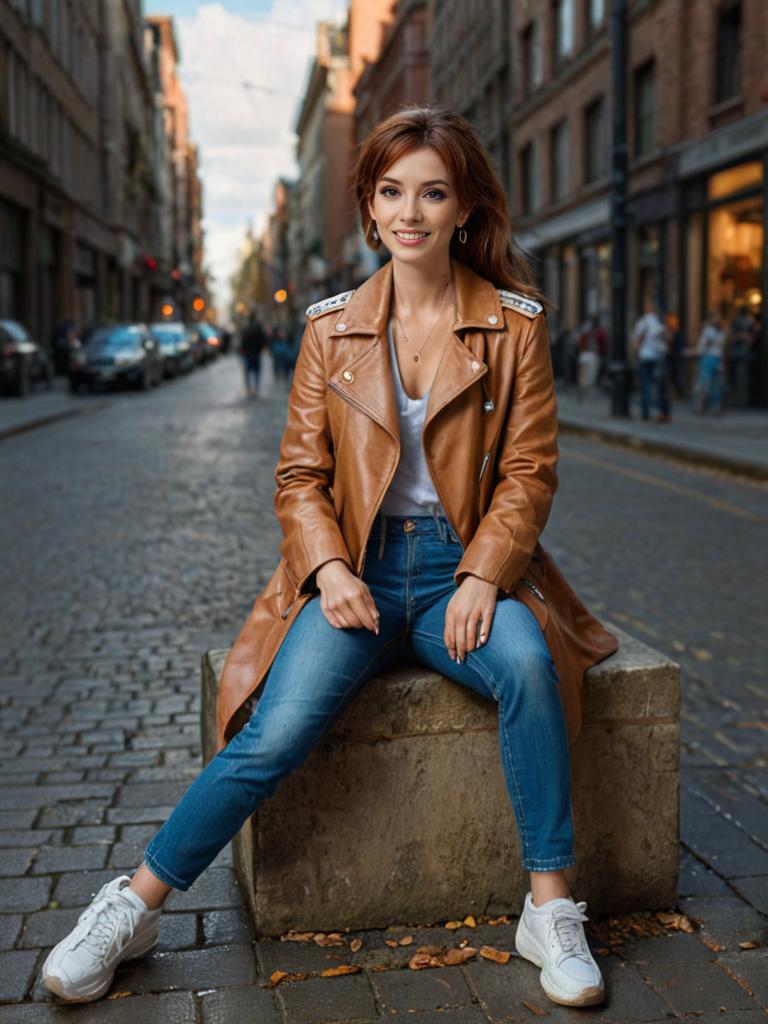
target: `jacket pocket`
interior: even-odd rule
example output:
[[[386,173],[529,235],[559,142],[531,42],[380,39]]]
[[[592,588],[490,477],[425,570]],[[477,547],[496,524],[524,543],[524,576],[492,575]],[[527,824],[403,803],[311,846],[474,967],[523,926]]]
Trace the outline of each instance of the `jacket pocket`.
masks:
[[[549,624],[549,610],[547,602],[538,584],[526,576],[519,580],[514,592],[514,596],[528,607],[533,614],[543,632]]]

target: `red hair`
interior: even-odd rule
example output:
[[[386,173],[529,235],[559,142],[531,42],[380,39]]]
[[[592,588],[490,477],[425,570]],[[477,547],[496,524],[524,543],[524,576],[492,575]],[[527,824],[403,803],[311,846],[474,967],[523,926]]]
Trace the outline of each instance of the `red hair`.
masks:
[[[366,244],[377,251],[383,243],[372,237],[372,219],[367,205],[373,198],[377,182],[390,166],[404,154],[427,145],[437,151],[451,175],[460,205],[472,208],[464,227],[467,233],[467,243],[460,243],[457,232],[450,242],[450,255],[499,288],[516,291],[549,306],[535,284],[528,261],[514,241],[507,199],[486,151],[472,126],[465,118],[442,107],[433,105],[415,105],[406,107],[388,116],[373,128],[358,150],[351,177]]]

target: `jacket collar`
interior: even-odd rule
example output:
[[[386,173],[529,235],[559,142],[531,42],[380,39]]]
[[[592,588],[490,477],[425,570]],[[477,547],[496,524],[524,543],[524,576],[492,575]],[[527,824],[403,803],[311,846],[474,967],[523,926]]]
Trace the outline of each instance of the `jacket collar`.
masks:
[[[390,308],[393,282],[393,264],[391,258],[370,277],[355,289],[349,300],[335,316],[334,325],[328,336],[337,337],[359,334],[385,335]],[[451,259],[454,276],[456,299],[456,316],[452,326],[454,332],[471,327],[489,330],[505,330],[505,320],[498,292],[494,285],[457,259]]]

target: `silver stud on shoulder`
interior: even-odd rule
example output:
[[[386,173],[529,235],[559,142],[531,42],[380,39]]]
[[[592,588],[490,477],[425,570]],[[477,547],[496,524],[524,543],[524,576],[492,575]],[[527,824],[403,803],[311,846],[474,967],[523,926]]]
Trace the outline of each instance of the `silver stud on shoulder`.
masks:
[[[320,315],[330,311],[342,308],[349,300],[355,289],[352,289],[321,300],[307,307],[305,314],[308,318],[313,319]]]
[[[518,293],[503,289],[497,289],[502,306],[513,309],[530,318],[533,318],[543,312],[543,306],[538,302]]]

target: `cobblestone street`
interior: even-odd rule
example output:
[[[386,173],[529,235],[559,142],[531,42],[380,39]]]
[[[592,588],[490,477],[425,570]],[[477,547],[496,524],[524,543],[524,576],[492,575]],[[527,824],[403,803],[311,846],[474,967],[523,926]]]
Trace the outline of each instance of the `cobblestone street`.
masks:
[[[561,435],[560,488],[543,542],[592,611],[680,662],[683,672],[682,839],[678,911],[702,922],[697,932],[633,938],[600,959],[610,997],[602,1008],[579,1012],[549,1003],[538,985],[538,971],[514,952],[512,923],[451,931],[514,953],[506,965],[480,960],[432,971],[408,971],[408,950],[388,947],[384,940],[412,934],[420,941],[445,941],[445,929],[422,922],[393,922],[390,930],[361,932],[362,950],[341,960],[335,950],[254,937],[227,849],[187,893],[173,892],[162,918],[159,946],[144,959],[119,967],[109,999],[86,1007],[61,1007],[42,986],[38,974],[49,948],[64,935],[101,884],[138,866],[145,846],[200,767],[200,658],[207,649],[228,647],[276,562],[281,533],[273,510],[273,472],[285,414],[285,385],[277,381],[269,398],[244,399],[239,360],[231,357],[153,392],[98,396],[93,411],[0,441],[3,512],[0,528],[2,751],[3,782],[0,797],[0,1023],[61,1021],[246,1022],[304,1024],[406,1020],[426,1024],[515,1024],[542,1016],[554,1022],[659,1022],[673,1019],[750,1024],[768,1020],[768,705],[766,608],[768,485],[567,434]],[[321,979],[319,972],[338,962],[360,963],[359,974]],[[308,973],[308,979],[262,988],[274,970]]]

